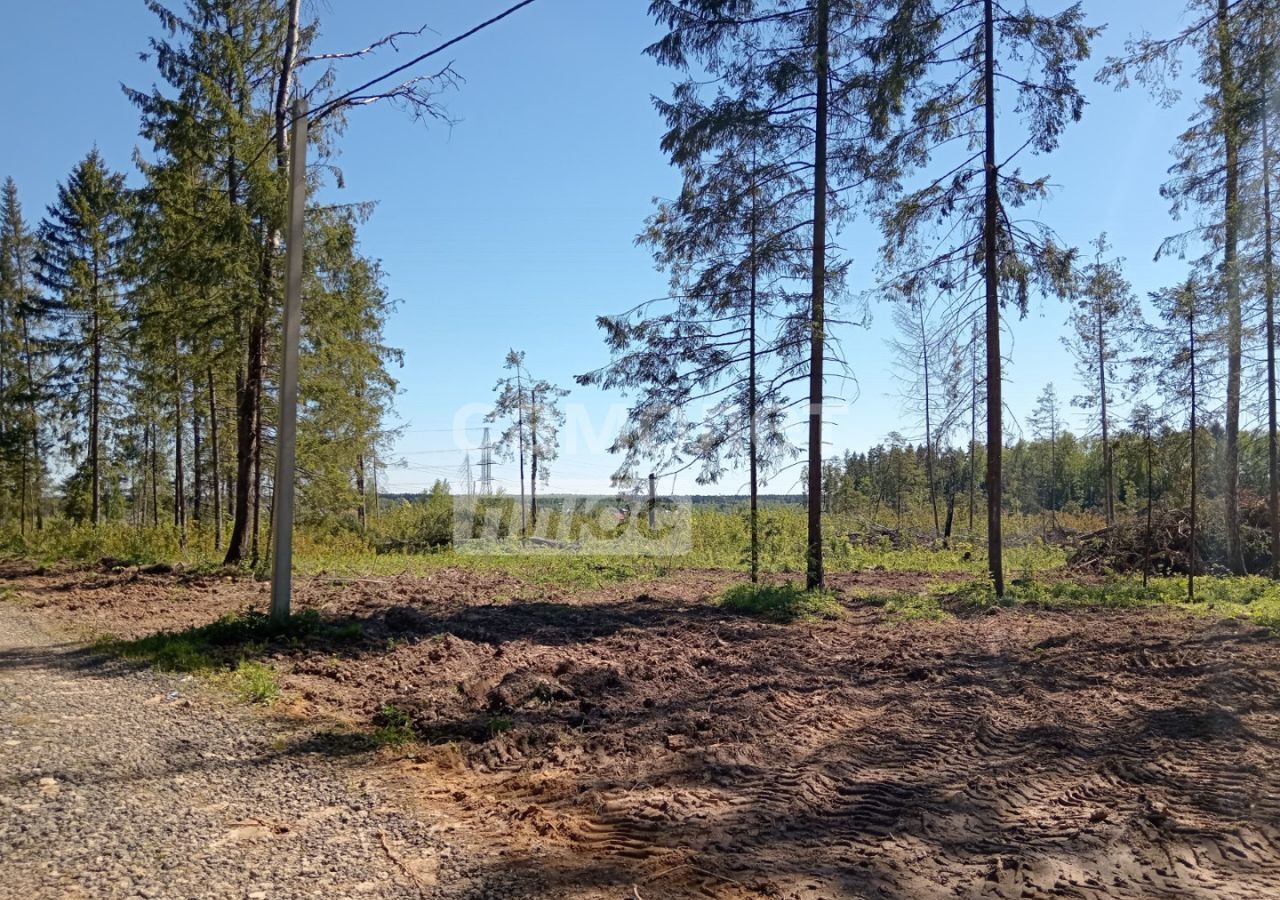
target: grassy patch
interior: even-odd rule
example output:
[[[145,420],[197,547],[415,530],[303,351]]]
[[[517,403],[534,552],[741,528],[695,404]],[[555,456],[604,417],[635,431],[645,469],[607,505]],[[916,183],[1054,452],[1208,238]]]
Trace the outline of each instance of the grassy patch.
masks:
[[[363,637],[363,625],[355,621],[327,622],[314,610],[305,610],[292,617],[288,624],[278,625],[261,613],[249,611],[236,615],[229,614],[205,625],[174,632],[160,632],[136,640],[102,639],[94,647],[100,653],[145,664],[159,671],[198,674],[214,677],[245,703],[269,703],[280,694],[275,670],[257,659],[268,654],[273,644],[298,648],[312,641],[351,642]]]
[[[723,608],[737,613],[763,618],[773,622],[787,623],[801,620],[824,619],[835,619],[843,616],[843,610],[833,594],[824,591],[808,592],[797,585],[788,583],[783,585],[751,584],[737,585],[725,591],[716,602]]]
[[[511,718],[502,716],[496,716],[489,719],[486,726],[487,735],[491,739],[512,730],[514,726],[514,722]]]
[[[894,620],[903,621],[941,621],[949,616],[938,596],[929,593],[921,594],[899,593],[886,595],[871,595],[861,599],[870,604],[880,607]]]
[[[1064,580],[1050,582],[1022,577],[1010,579],[1004,599],[997,599],[989,581],[979,579],[963,584],[939,585],[926,600],[958,615],[981,613],[997,607],[1024,607],[1051,609],[1169,609],[1206,617],[1246,619],[1280,633],[1280,584],[1261,577],[1203,577],[1197,579],[1195,602],[1188,601],[1186,579],[1179,577],[1152,578],[1145,587],[1139,578],[1114,578],[1101,583],[1081,583]]]
[[[416,740],[416,734],[413,728],[411,718],[407,712],[392,704],[384,704],[374,716],[375,728],[371,735],[372,742],[379,747],[399,747]]]
[[[258,662],[242,659],[227,676],[230,688],[239,699],[246,703],[261,704],[269,703],[279,696],[279,687],[276,672],[271,668]]]
[[[1017,602],[1035,604],[1053,608],[1080,608],[1084,607],[1123,608],[1173,607],[1201,616],[1248,619],[1261,626],[1280,631],[1280,585],[1265,578],[1251,577],[1206,577],[1197,579],[1195,601],[1188,601],[1186,591],[1186,579],[1181,577],[1151,579],[1145,588],[1138,579],[1116,579],[1100,584],[1086,585],[1064,582],[1045,584],[1036,582],[1011,585],[1011,593]]]

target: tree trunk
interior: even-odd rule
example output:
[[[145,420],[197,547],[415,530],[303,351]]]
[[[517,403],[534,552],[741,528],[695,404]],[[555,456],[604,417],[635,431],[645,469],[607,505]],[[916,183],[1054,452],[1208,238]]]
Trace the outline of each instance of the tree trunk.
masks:
[[[39,422],[36,401],[33,354],[29,322],[26,309],[20,307],[21,335],[26,376],[27,402],[27,412],[29,435],[30,467],[24,466],[24,498],[27,483],[29,482],[33,518],[37,532],[42,529],[42,486],[41,473],[42,467],[39,451]],[[25,273],[20,265],[18,273],[18,282],[22,295],[26,295],[26,284]],[[23,454],[24,465],[27,461],[28,442],[24,439]]]
[[[923,303],[919,303],[918,310],[921,340],[923,372],[926,455],[926,474],[929,481],[929,494],[936,539],[940,533],[939,517],[934,460],[934,449],[931,413],[930,372],[928,343],[928,336]]]
[[[523,392],[521,372],[517,366],[517,424],[519,451],[520,498],[521,540],[526,536],[526,505],[525,482],[525,429]]]
[[[1239,112],[1235,71],[1231,50],[1230,0],[1218,0],[1218,41],[1224,126],[1225,160],[1223,259],[1227,321],[1227,380],[1224,451],[1227,565],[1235,575],[1245,574],[1239,512],[1239,435],[1242,363],[1242,315],[1238,265],[1239,216],[1240,140],[1237,120]]]
[[[828,88],[829,52],[829,0],[817,0],[815,57],[816,101],[813,196],[814,209],[811,284],[811,336],[809,381],[807,569],[806,582],[808,591],[824,588],[822,532],[822,409],[824,398],[825,311],[827,214]]]
[[[536,387],[531,384],[530,417],[530,435],[531,457],[530,486],[530,529],[536,533],[537,519],[537,509],[536,486],[538,471],[538,421],[536,401]]]
[[[749,471],[749,522],[750,534],[749,563],[751,584],[757,584],[759,580],[760,545],[759,540],[758,477],[759,471],[758,419],[757,313],[758,295],[758,230],[755,158],[753,153],[753,169],[752,200],[749,253],[750,283],[748,328],[749,332],[748,413]]]
[[[91,348],[91,384],[89,438],[89,458],[91,474],[91,524],[96,528],[100,520],[100,417],[101,389],[101,325],[98,304],[97,273],[94,277]]]
[[[1270,113],[1266,76],[1263,80],[1261,122],[1263,150],[1262,172],[1263,184],[1263,214],[1264,220],[1263,253],[1268,417],[1268,471],[1271,574],[1272,579],[1280,579],[1280,449],[1278,445],[1275,313],[1276,286],[1275,273],[1273,215],[1271,187],[1271,150],[1269,126]]]
[[[250,543],[250,557],[252,565],[256,567],[260,560],[260,518],[262,495],[263,419],[263,381],[259,379],[257,390],[256,411],[254,422],[255,437],[254,442],[255,451],[253,462],[252,515]]]
[[[217,407],[212,366],[208,366],[207,372],[211,454],[211,476],[210,481],[212,489],[215,550],[222,549],[222,518],[220,453],[218,435]]]
[[[175,379],[174,412],[175,465],[174,476],[174,495],[173,502],[174,526],[178,530],[180,546],[185,546],[186,530],[185,501],[185,479],[183,449],[183,411],[181,387],[182,383],[180,370],[176,361],[178,349],[175,344],[175,358],[174,375]]]
[[[1188,313],[1188,328],[1190,355],[1190,479],[1188,586],[1188,602],[1194,602],[1195,592],[1195,582],[1197,531],[1197,415],[1196,348],[1194,313]]]
[[[977,392],[978,378],[976,333],[970,345],[971,365],[971,427],[969,448],[970,452],[969,483],[968,531],[970,540],[974,538],[975,526],[975,516],[977,485],[976,470],[976,449],[977,445],[976,428]]]
[[[999,195],[997,182],[994,31],[994,0],[984,0],[985,187],[984,237],[987,417],[987,438],[988,554],[989,572],[996,595],[1002,598],[1004,594],[1003,553],[1001,526],[1002,488],[1002,364],[1000,346],[1000,311],[998,287],[997,235],[999,206]]]
[[[363,453],[357,456],[356,479],[356,489],[360,499],[357,509],[357,517],[360,534],[365,534],[367,530],[367,501],[365,477],[365,458]]]
[[[247,368],[244,374],[237,379],[237,437],[235,490],[232,527],[224,560],[225,565],[240,565],[245,559],[248,551],[254,476],[254,463],[257,456],[257,412],[258,386],[262,377],[265,323],[261,322],[261,313],[256,313],[250,329]]]
[[[1144,547],[1143,587],[1148,586],[1151,564],[1150,556],[1153,537],[1152,519],[1153,505],[1153,464],[1152,441],[1150,431],[1150,424],[1147,423],[1144,434],[1147,469],[1146,474],[1147,478],[1146,533]]]
[[[191,409],[192,443],[192,522],[198,527],[201,521],[201,511],[203,480],[202,463],[202,437],[200,424],[198,383],[193,378],[193,386]]]
[[[1114,495],[1113,468],[1109,435],[1105,343],[1104,312],[1100,301],[1097,308],[1097,334],[1100,399],[1100,412],[1105,494],[1104,503],[1104,514],[1106,526],[1114,525]]]
[[[149,426],[151,438],[151,481],[152,501],[151,505],[152,527],[159,528],[158,505],[158,437],[157,428],[153,421]]]

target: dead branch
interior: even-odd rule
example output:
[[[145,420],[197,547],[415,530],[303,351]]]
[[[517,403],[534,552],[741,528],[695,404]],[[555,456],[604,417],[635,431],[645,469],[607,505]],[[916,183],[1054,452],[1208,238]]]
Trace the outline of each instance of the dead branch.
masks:
[[[310,55],[299,60],[298,66],[304,66],[314,62],[342,60],[362,57],[370,54],[385,46],[391,46],[397,53],[399,49],[395,42],[398,38],[419,37],[429,28],[426,24],[416,31],[398,31],[385,36],[364,48],[352,51]]]

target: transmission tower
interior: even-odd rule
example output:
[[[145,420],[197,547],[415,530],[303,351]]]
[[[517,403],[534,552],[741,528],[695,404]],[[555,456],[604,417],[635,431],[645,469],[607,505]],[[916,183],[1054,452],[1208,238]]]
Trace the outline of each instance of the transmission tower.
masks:
[[[489,429],[484,428],[479,467],[480,471],[480,495],[489,496],[493,494],[493,482],[492,469],[493,465],[492,448]]]

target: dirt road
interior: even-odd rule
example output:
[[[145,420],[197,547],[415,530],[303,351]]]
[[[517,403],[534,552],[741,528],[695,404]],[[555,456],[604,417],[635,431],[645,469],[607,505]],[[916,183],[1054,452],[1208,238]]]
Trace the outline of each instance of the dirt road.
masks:
[[[0,603],[0,897],[27,900],[75,898],[443,898],[503,896],[518,883],[509,875],[462,858],[445,838],[420,819],[387,806],[384,799],[359,784],[360,770],[345,768],[340,746],[313,731],[281,731],[246,711],[229,707],[191,681],[155,675],[98,659],[43,632],[19,607]]]
[[[167,699],[174,682],[96,663],[11,625],[0,663],[5,750],[0,858],[15,860],[20,896],[62,896],[77,886],[96,896],[156,889],[166,896],[392,896],[417,890],[397,858],[422,871],[424,896],[592,900],[958,898],[1122,900],[1280,897],[1280,640],[1257,625],[1156,609],[1008,609],[932,622],[898,622],[857,596],[912,588],[911,578],[873,574],[844,577],[845,615],[840,621],[777,625],[731,614],[708,602],[726,583],[723,573],[682,571],[665,578],[579,590],[555,589],[493,574],[445,570],[424,577],[299,580],[298,601],[349,636],[226,647],[227,654],[251,654],[279,671],[286,711],[318,720],[335,714],[371,726],[391,708],[425,741],[402,760],[343,757],[340,747],[307,754],[305,731],[278,741],[257,717],[198,698],[193,708]],[[266,603],[263,585],[222,578],[72,571],[14,576],[8,583],[41,620],[129,637],[200,624]]]

